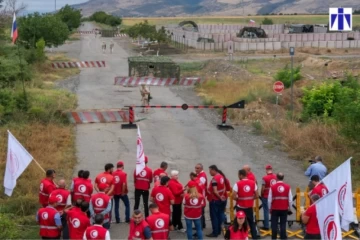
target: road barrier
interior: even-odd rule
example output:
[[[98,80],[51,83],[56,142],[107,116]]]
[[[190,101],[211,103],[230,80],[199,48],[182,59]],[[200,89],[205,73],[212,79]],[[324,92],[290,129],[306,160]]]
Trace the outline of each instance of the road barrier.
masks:
[[[144,84],[150,86],[171,86],[175,85],[188,86],[193,86],[196,84],[200,84],[205,82],[206,81],[198,77],[191,77],[181,78],[180,81],[176,78],[168,78],[146,77],[123,77],[119,76],[121,77],[115,77],[114,84],[114,85],[129,86],[138,86]]]
[[[98,68],[105,67],[105,61],[81,61],[79,62],[54,62],[52,63],[52,67],[56,69],[59,68]]]
[[[91,110],[86,110],[74,111],[64,112],[64,113],[68,118],[70,122],[75,124],[92,123],[100,123],[121,122],[128,122],[129,118],[127,109],[116,109],[98,110],[95,109]]]
[[[77,33],[84,34],[93,34],[96,32],[94,31],[77,31]]]

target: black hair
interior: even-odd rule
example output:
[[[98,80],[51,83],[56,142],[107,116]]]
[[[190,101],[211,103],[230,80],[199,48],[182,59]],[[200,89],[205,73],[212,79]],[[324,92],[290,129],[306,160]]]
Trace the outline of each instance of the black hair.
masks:
[[[80,208],[82,204],[83,201],[85,201],[81,198],[80,198],[78,199],[74,202],[74,204],[75,206]]]
[[[79,170],[78,173],[78,177],[81,178],[83,177],[84,170]]]
[[[105,171],[107,171],[115,167],[114,166],[112,163],[107,163],[105,166]]]
[[[193,172],[191,172],[189,176],[192,177],[197,177],[197,174]]]
[[[95,224],[101,225],[103,223],[104,219],[104,218],[103,214],[96,214],[95,217]]]
[[[88,179],[90,175],[90,172],[87,170],[86,169],[83,173],[83,177],[84,179]]]
[[[168,176],[165,176],[160,179],[160,183],[162,186],[166,185],[166,182],[167,184],[170,179]]]
[[[81,208],[80,206],[82,212],[86,212],[89,208],[89,203],[85,201],[84,200],[81,204]]]
[[[277,173],[277,175],[276,175],[278,180],[282,181],[284,178],[284,174],[282,173]]]
[[[238,172],[238,174],[243,176],[246,177],[247,175],[247,174],[246,170],[242,169],[241,168]]]
[[[220,174],[224,177],[224,180],[228,180],[227,179],[224,173],[219,169],[218,168],[216,165],[212,165],[208,167],[210,168],[208,169],[214,170]]]
[[[313,181],[319,182],[320,181],[320,177],[318,175],[315,175],[311,176],[310,180]]]
[[[247,233],[248,229],[248,223],[246,217],[245,220],[241,228],[239,229],[239,225],[237,221],[237,217],[236,216],[233,222],[233,231],[236,232],[239,230],[241,231],[246,231]]]
[[[53,169],[48,169],[46,172],[46,177],[50,177],[54,174],[52,173],[55,173],[55,170]]]
[[[158,208],[158,205],[156,203],[152,203],[149,205],[149,209],[153,209]]]
[[[168,163],[166,162],[161,162],[160,167],[161,168],[166,168],[168,165]]]

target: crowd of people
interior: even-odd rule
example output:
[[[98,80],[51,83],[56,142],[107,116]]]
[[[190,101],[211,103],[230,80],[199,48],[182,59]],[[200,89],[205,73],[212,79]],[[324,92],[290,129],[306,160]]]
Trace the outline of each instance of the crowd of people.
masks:
[[[206,226],[205,217],[205,207],[209,207],[212,231],[205,236],[209,238],[216,238],[222,234],[224,225],[227,221],[225,210],[230,193],[235,203],[235,218],[224,234],[224,239],[248,239],[249,232],[252,239],[259,239],[258,231],[254,216],[253,208],[255,199],[261,199],[264,216],[264,230],[272,229],[272,239],[277,239],[279,225],[281,239],[286,239],[286,229],[287,217],[291,214],[292,198],[291,187],[284,182],[284,174],[280,172],[274,173],[271,165],[265,166],[265,174],[259,183],[248,164],[238,171],[239,180],[231,187],[230,182],[223,172],[215,165],[208,166],[208,176],[201,163],[196,164],[194,171],[190,173],[188,182],[184,185],[179,181],[179,171],[173,170],[168,174],[167,170],[168,166],[167,162],[162,162],[159,168],[153,171],[148,165],[148,157],[145,156],[145,168],[138,174],[134,171],[133,175],[135,200],[132,214],[130,217],[130,202],[128,196],[128,182],[123,160],[116,163],[116,167],[111,163],[106,164],[103,172],[96,176],[93,184],[90,178],[90,172],[86,170],[80,170],[77,177],[73,178],[70,187],[66,189],[65,179],[61,179],[55,184],[56,171],[51,169],[46,171],[46,177],[40,182],[39,202],[42,206],[36,214],[36,219],[40,226],[40,236],[44,239],[110,239],[109,230],[112,224],[121,222],[119,210],[120,200],[125,204],[125,217],[124,222],[129,224],[128,239],[169,239],[169,232],[175,230],[186,233],[188,239],[203,239],[203,230]],[[305,173],[309,178],[309,186],[312,188],[309,197],[313,203],[328,192],[326,187],[321,183],[321,179],[326,175],[326,168],[322,163],[321,157],[316,157]],[[302,221],[306,226],[306,232],[305,239],[321,239],[319,226],[317,220],[315,208],[312,204],[302,215]],[[142,198],[143,210],[139,207]],[[185,229],[182,220],[183,215],[185,220]],[[113,209],[115,217],[112,216]]]

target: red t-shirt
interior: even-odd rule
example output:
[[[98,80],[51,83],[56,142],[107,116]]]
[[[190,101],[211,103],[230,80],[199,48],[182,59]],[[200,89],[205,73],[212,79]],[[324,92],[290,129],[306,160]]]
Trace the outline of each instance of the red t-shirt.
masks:
[[[126,194],[128,193],[127,188],[127,174],[123,171],[124,170],[118,169],[117,170],[113,172],[114,180],[114,189],[113,194],[116,195]],[[125,191],[123,194],[123,186],[125,183]]]
[[[311,234],[320,234],[320,230],[317,217],[316,206],[317,205],[313,204],[306,210],[304,214],[309,217],[309,220],[307,224],[306,225],[306,233]]]
[[[255,175],[251,172],[249,172],[247,173],[247,177],[249,180],[253,180],[256,184],[257,183]]]
[[[153,174],[154,180],[154,182],[158,180],[161,173],[163,173],[167,175],[165,176],[169,176],[167,174],[162,168],[157,168],[159,169],[154,170]]]
[[[171,214],[171,210],[170,208],[171,204],[170,200],[175,200],[175,198],[172,193],[169,189],[168,187],[160,185],[160,186],[154,188],[151,193],[151,197],[153,197],[155,203],[158,205],[160,213],[161,212],[169,215]]]
[[[108,193],[111,187],[115,182],[114,180],[114,176],[111,173],[105,172],[98,174],[95,180],[95,182],[97,185],[101,183],[106,183],[108,186],[106,190],[105,189],[105,193]]]
[[[168,183],[168,187],[174,196],[175,197],[175,201],[174,204],[181,204],[183,199],[184,190],[183,186],[179,181],[174,179],[170,179],[170,181]]]
[[[87,214],[78,209],[78,210],[69,211],[67,214],[67,219],[70,239],[82,239],[85,231],[86,231],[87,227],[91,226],[89,218],[88,219]]]
[[[313,189],[310,194],[310,196],[317,194],[320,198],[327,194],[329,192],[327,188],[324,184],[320,183],[316,185]]]

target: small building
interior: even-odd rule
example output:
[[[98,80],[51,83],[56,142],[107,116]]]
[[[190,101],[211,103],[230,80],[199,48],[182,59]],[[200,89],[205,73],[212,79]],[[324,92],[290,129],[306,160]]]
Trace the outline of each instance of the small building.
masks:
[[[169,78],[175,78],[180,79],[180,66],[173,62],[171,58],[162,56],[138,56],[136,57],[128,57],[129,72],[129,76],[134,77],[148,77]]]

